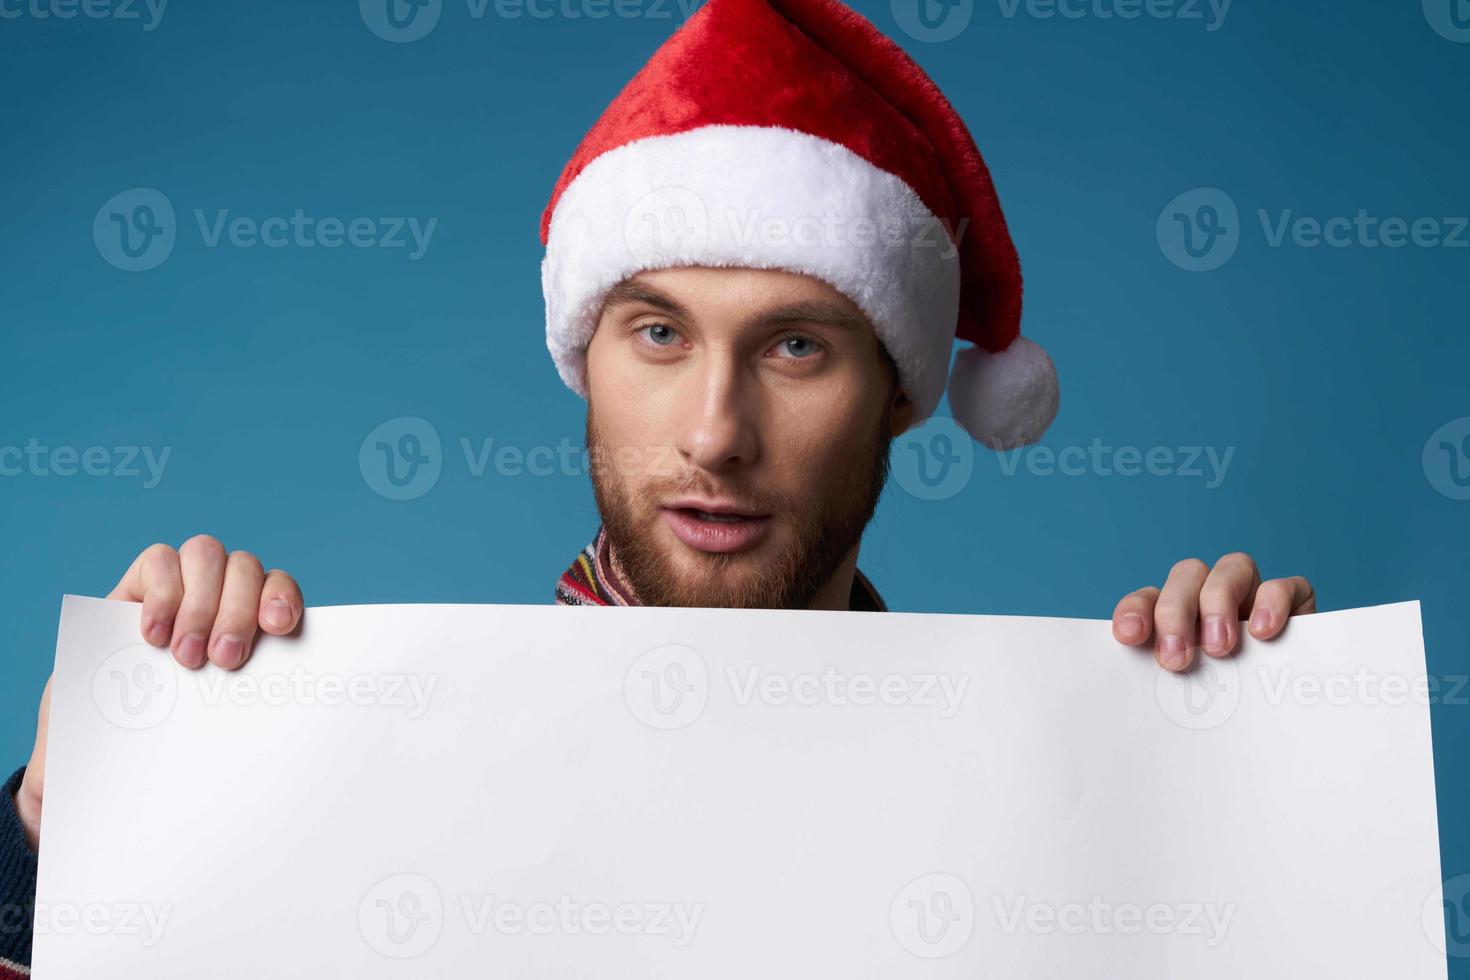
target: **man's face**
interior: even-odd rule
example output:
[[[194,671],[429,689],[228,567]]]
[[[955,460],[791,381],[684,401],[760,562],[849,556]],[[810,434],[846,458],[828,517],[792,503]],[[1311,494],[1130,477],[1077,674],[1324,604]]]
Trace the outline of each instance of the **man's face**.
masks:
[[[588,351],[588,437],[596,499],[619,566],[642,604],[800,608],[828,599],[835,572],[856,559],[856,549],[886,479],[889,441],[912,422],[912,405],[898,389],[889,360],[862,313],[847,298],[817,279],[778,270],[683,268],[639,273],[611,291]]]

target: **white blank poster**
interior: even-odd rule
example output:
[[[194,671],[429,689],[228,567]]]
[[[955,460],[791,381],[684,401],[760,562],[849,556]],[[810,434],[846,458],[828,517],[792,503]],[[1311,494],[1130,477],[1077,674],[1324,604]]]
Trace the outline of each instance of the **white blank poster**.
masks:
[[[54,683],[34,961],[38,979],[204,977],[490,978],[1033,978],[1446,977],[1427,683],[1417,602],[1294,619],[1283,637],[1179,677],[1161,672],[1148,654],[1117,646],[1103,621],[886,613],[419,605],[310,608],[299,637],[262,639],[244,670],[189,672],[138,640],[136,605],[68,596],[63,606]]]

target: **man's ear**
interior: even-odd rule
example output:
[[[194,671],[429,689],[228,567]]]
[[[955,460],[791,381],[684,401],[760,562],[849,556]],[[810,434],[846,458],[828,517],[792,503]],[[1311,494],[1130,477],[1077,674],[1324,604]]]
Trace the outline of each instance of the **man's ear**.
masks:
[[[895,438],[910,428],[914,422],[916,411],[916,406],[899,385],[895,385],[891,403],[889,407],[889,419],[890,435]]]

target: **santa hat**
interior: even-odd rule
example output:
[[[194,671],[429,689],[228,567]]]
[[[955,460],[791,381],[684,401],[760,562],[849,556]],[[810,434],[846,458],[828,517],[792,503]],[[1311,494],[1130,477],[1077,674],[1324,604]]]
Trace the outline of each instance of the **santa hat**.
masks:
[[[924,419],[933,413],[948,385],[952,415],[982,444],[1006,449],[1038,440],[1057,412],[1059,390],[1054,367],[1043,349],[1019,335],[1022,285],[1019,263],[988,171],[963,121],[928,76],[872,24],[836,0],[711,0],[659,48],[593,125],[560,176],[541,221],[548,346],[566,385],[585,397],[586,350],[611,287],[640,270],[683,266],[766,267],[808,274],[829,283],[863,311],[898,368],[901,385]],[[973,344],[959,352],[949,370],[954,338]]]

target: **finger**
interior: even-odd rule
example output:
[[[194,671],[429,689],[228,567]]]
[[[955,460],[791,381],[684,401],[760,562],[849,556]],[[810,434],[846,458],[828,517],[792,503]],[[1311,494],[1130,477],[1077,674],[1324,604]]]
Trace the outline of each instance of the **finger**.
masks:
[[[1222,557],[1210,572],[1200,591],[1200,605],[1199,610],[1201,647],[1212,656],[1225,656],[1234,650],[1239,640],[1239,623],[1259,582],[1259,573],[1255,562],[1247,554],[1236,552]]]
[[[300,589],[292,577],[279,569],[272,569],[266,574],[264,585],[261,591],[258,618],[260,627],[267,632],[279,635],[290,633],[296,626],[304,608],[304,603]]]
[[[209,639],[216,616],[225,573],[226,555],[222,544],[216,539],[207,535],[198,535],[185,542],[179,549],[180,566],[184,587],[184,593],[175,624],[172,648],[176,661],[188,668],[201,667],[206,662]]]
[[[252,553],[236,550],[228,555],[219,604],[209,644],[209,660],[223,669],[231,670],[239,668],[246,660],[257,629],[257,618],[265,576],[260,562]]]
[[[177,552],[167,544],[153,544],[139,555],[107,598],[143,603],[140,621],[140,631],[147,642],[160,647],[168,644],[173,632],[173,624],[184,592]]]
[[[1279,634],[1291,615],[1316,613],[1316,599],[1314,590],[1308,581],[1300,576],[1276,579],[1263,582],[1257,590],[1249,626],[1250,634],[1257,639],[1270,639]]]
[[[1178,671],[1186,669],[1192,661],[1200,590],[1209,572],[1208,566],[1198,559],[1187,559],[1173,566],[1157,601],[1154,612],[1155,655],[1160,665],[1167,670]]]
[[[1116,607],[1112,619],[1114,638],[1125,645],[1140,645],[1151,637],[1155,603],[1160,593],[1159,588],[1150,586],[1136,590],[1123,598]]]

